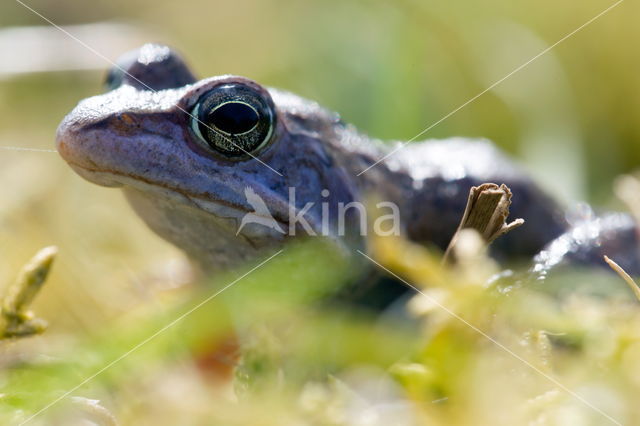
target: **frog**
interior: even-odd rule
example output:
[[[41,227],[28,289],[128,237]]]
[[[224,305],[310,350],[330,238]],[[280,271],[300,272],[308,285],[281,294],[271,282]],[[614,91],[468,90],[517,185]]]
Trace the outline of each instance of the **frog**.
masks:
[[[616,258],[620,265],[631,273],[640,273],[640,250],[638,226],[628,214],[620,213],[587,216],[579,220],[569,220],[564,206],[536,184],[523,168],[486,139],[455,137],[409,143],[386,142],[370,137],[342,119],[340,115],[296,94],[262,85],[246,77],[226,75],[197,79],[178,52],[162,44],[147,44],[122,56],[107,74],[107,92],[83,100],[60,122],[55,144],[60,155],[77,174],[96,185],[121,188],[130,204],[150,229],[184,251],[204,272],[213,273],[258,259],[310,234],[324,236],[346,253],[366,252],[367,244],[357,212],[339,218],[340,206],[363,202],[371,196],[397,206],[400,233],[415,243],[444,249],[456,231],[471,188],[489,181],[507,185],[513,193],[511,215],[525,220],[524,225],[497,240],[491,251],[498,260],[529,259],[533,270],[546,271],[565,263],[601,266],[604,253]],[[245,215],[257,212],[254,199],[269,211],[265,220],[272,226],[255,225],[239,228]],[[354,254],[355,262],[362,267],[362,256]],[[398,292],[393,292],[384,299],[394,299]],[[341,224],[344,232],[336,232]]]

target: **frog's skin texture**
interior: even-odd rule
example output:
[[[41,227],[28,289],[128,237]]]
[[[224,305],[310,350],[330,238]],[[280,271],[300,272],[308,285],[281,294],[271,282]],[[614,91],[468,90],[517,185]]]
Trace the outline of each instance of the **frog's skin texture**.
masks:
[[[118,63],[126,72],[115,68],[108,77],[109,92],[81,101],[59,126],[57,137],[58,152],[79,175],[96,184],[122,188],[134,209],[155,232],[181,248],[207,271],[225,269],[280,247],[291,237],[265,228],[247,227],[236,236],[241,217],[252,210],[243,191],[250,186],[265,202],[277,222],[288,229],[289,187],[296,187],[295,209],[314,203],[305,218],[319,233],[322,202],[329,204],[331,229],[335,229],[337,204],[363,200],[366,194],[398,204],[404,233],[412,240],[445,248],[455,230],[464,209],[470,187],[486,182],[506,183],[513,192],[512,216],[526,219],[525,225],[498,240],[493,250],[499,258],[532,257],[538,253],[535,269],[544,270],[569,260],[600,264],[602,254],[608,254],[631,272],[639,272],[638,236],[635,225],[626,215],[613,215],[571,227],[561,208],[488,141],[457,138],[412,143],[361,175],[357,175],[384,156],[394,146],[370,139],[339,119],[338,115],[294,94],[264,87],[246,78],[227,75],[197,80],[177,54],[165,46],[147,45],[124,56]],[[204,93],[230,83],[242,84],[259,95],[275,114],[272,138],[251,157],[229,158],[203,146],[194,132],[189,114]],[[364,245],[361,237],[350,231],[346,237],[333,236],[335,243],[351,252]],[[354,217],[347,217],[347,229],[358,228]],[[328,198],[321,195],[323,188],[329,190]]]

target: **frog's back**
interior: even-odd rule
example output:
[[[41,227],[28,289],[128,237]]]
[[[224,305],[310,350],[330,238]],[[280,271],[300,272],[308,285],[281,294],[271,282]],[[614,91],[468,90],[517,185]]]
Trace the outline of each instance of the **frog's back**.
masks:
[[[502,258],[525,257],[535,256],[533,271],[543,274],[560,265],[568,263],[606,266],[603,260],[604,255],[614,256],[629,273],[640,273],[640,233],[636,222],[626,213],[610,213],[599,216],[593,213],[570,223],[566,217],[565,208],[548,195],[517,165],[488,140],[483,139],[449,138],[451,139],[426,141],[410,145],[397,152],[397,160],[413,178],[414,190],[411,206],[415,220],[408,221],[409,236],[414,240],[434,243],[442,248],[447,245],[456,229],[467,202],[469,188],[486,182],[505,183],[513,192],[511,211],[512,217],[525,218],[525,225],[495,241],[493,248],[493,253]]]

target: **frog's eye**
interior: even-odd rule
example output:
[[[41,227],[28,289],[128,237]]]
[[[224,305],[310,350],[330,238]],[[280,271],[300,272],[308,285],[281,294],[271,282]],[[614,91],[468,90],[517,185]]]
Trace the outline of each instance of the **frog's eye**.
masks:
[[[195,82],[196,80],[185,63],[177,53],[167,46],[155,44],[146,44],[140,48],[126,53],[121,56],[110,70],[105,81],[105,87],[107,91],[114,90],[124,84],[129,85],[139,90],[146,90],[155,91],[181,87]]]
[[[273,131],[274,121],[274,115],[270,106],[265,98],[255,90],[245,85],[234,83],[217,87],[202,95],[192,110],[191,127],[198,138],[209,148],[231,157],[237,157],[249,154],[265,145],[270,139]]]

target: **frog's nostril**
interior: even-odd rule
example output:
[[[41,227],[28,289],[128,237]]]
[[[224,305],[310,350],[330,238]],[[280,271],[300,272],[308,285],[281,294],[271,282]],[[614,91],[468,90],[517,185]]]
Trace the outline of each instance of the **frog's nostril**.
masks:
[[[78,144],[75,143],[74,133],[72,130],[73,125],[70,125],[68,118],[62,122],[57,131],[56,138],[55,142],[56,148],[60,156],[67,162],[73,156],[74,146]]]
[[[66,151],[67,147],[63,139],[57,139],[56,142],[56,148],[59,154],[63,156]]]
[[[117,116],[117,117],[119,121],[127,125],[131,125],[135,123],[135,120],[130,114],[126,113],[122,113]]]

